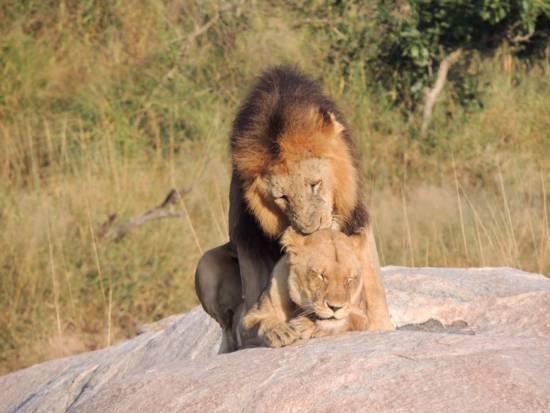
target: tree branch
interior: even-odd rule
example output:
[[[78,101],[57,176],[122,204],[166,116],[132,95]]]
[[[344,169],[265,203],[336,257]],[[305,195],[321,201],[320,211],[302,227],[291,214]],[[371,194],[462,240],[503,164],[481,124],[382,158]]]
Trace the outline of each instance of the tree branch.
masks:
[[[193,42],[199,37],[208,31],[219,19],[222,13],[226,12],[236,5],[233,3],[227,3],[222,7],[216,11],[215,15],[205,24],[202,26],[197,28],[186,40],[180,47],[177,56],[177,60],[181,60],[181,56],[185,54]],[[172,80],[178,69],[180,63],[178,61],[162,78],[163,81]],[[177,41],[182,40],[182,37],[178,38],[172,41]]]
[[[113,238],[117,241],[121,240],[126,234],[131,229],[142,225],[152,220],[186,216],[185,211],[167,211],[167,208],[171,205],[176,204],[179,200],[178,191],[181,196],[191,191],[192,187],[188,186],[179,190],[172,189],[161,204],[143,214],[133,218],[111,230],[111,226],[117,217],[116,213],[110,216],[108,220],[103,224],[97,232],[99,239],[109,237]]]
[[[428,128],[430,123],[434,105],[446,82],[449,69],[459,59],[463,52],[463,48],[459,48],[446,57],[441,63],[438,69],[436,81],[433,87],[426,95],[422,116],[421,136],[424,136]]]

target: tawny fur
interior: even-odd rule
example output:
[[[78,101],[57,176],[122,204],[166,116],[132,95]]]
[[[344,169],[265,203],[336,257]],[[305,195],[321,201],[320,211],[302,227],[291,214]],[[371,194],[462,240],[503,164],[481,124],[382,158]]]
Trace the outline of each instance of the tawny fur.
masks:
[[[330,335],[348,331],[366,330],[368,326],[365,304],[362,293],[361,258],[368,241],[368,235],[364,232],[348,237],[338,231],[330,230],[321,230],[305,238],[290,228],[285,233],[281,241],[287,253],[276,266],[273,272],[270,283],[258,302],[242,320],[242,330],[249,332],[251,339],[241,338],[241,346],[250,347],[263,344],[272,347],[279,347],[288,345],[299,339],[305,339]]]

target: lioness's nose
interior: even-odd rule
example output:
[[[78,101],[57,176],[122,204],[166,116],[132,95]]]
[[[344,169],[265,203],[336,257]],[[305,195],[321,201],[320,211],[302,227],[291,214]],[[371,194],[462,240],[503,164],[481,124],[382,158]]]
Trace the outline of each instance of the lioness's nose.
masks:
[[[329,308],[335,312],[335,313],[343,307],[341,306],[335,306],[328,304],[327,304]]]

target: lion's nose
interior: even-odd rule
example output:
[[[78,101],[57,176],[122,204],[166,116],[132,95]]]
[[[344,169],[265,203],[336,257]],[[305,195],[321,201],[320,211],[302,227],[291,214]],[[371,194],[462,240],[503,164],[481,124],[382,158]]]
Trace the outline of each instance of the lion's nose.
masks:
[[[327,304],[330,309],[335,313],[343,307],[341,306],[335,306],[328,304]]]

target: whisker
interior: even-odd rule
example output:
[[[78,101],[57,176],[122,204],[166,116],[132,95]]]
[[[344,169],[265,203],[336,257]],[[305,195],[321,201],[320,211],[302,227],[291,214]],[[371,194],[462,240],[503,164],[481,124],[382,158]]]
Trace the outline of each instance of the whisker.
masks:
[[[302,311],[296,316],[308,316],[316,313],[313,305],[309,303],[305,303],[301,308],[297,308],[294,312],[295,313],[299,311]]]

